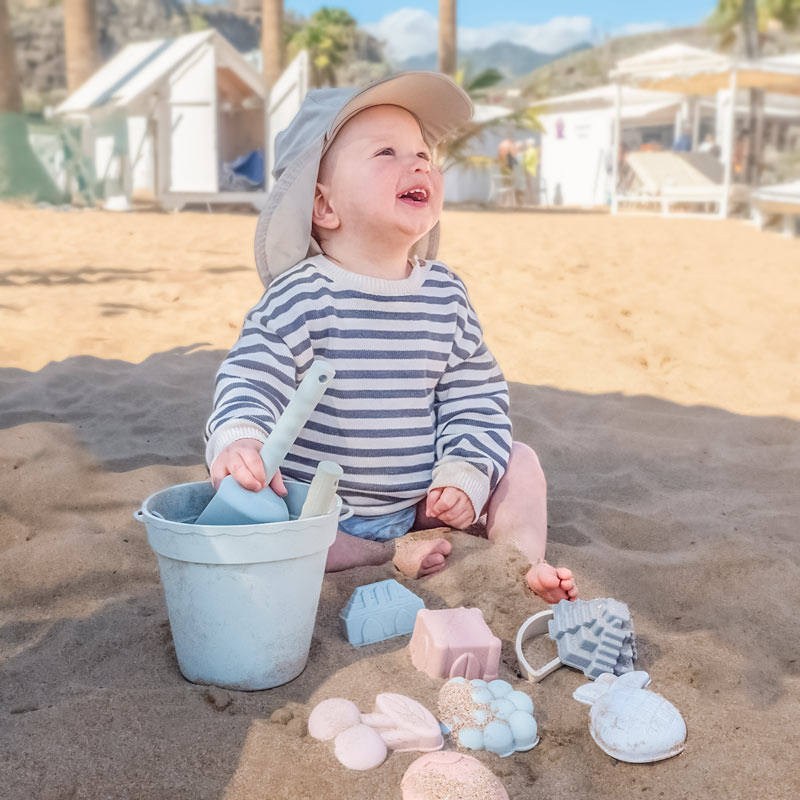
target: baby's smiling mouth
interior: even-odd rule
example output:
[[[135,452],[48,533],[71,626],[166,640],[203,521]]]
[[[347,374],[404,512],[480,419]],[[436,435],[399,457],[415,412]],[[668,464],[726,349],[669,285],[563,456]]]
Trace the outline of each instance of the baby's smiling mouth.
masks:
[[[428,191],[422,187],[414,187],[399,195],[397,198],[413,205],[426,205],[428,198]]]

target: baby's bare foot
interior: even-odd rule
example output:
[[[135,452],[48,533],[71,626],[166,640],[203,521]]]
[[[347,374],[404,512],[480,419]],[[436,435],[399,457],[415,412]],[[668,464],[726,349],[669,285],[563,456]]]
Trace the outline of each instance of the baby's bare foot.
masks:
[[[578,598],[578,592],[570,569],[564,568],[554,568],[545,561],[532,566],[526,575],[527,582],[533,592],[547,602],[553,604],[565,599],[572,600]]]
[[[402,539],[397,540],[395,554],[393,558],[394,565],[409,578],[418,578],[434,574],[443,570],[446,565],[446,557],[451,551],[452,547],[449,541],[441,538],[419,539]]]

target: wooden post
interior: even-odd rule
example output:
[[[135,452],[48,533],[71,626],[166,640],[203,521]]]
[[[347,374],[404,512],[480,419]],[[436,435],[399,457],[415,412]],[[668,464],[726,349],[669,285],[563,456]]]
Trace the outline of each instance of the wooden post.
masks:
[[[727,218],[730,205],[730,193],[733,163],[735,134],[737,79],[737,70],[733,66],[730,77],[730,105],[728,111],[728,119],[726,135],[727,139],[725,151],[727,155],[724,165],[723,194],[719,213],[721,218]]]
[[[614,214],[618,213],[618,194],[619,172],[619,164],[621,149],[621,117],[622,95],[622,86],[618,81],[615,85],[615,112],[612,137],[612,183],[611,206],[611,213]]]

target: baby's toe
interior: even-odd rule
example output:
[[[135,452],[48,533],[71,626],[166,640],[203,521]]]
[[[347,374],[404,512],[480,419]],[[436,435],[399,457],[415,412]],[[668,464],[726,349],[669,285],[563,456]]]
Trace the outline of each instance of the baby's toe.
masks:
[[[572,579],[573,575],[570,569],[561,567],[554,570],[562,582],[566,580]]]
[[[551,591],[558,589],[560,585],[560,581],[555,571],[548,571],[541,571],[538,575],[538,582],[544,590]]]
[[[444,556],[438,553],[434,553],[424,557],[420,565],[420,576],[430,575],[440,571],[444,568],[446,561]]]

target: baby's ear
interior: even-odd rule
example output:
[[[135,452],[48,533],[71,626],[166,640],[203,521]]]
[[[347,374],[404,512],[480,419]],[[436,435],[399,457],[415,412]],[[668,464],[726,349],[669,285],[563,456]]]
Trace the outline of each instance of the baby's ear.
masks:
[[[323,184],[318,182],[315,189],[315,193],[312,211],[312,222],[316,227],[330,230],[334,230],[339,227],[340,222],[338,216],[329,203],[329,187]]]

